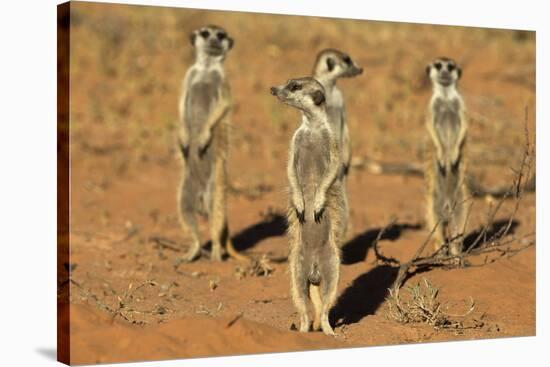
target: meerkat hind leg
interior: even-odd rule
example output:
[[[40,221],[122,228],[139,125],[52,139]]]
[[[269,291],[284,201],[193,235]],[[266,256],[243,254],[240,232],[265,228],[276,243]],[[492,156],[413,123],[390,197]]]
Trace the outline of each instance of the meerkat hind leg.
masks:
[[[427,214],[426,218],[427,230],[431,233],[433,230],[431,241],[433,244],[434,252],[440,251],[440,250],[444,243],[445,222],[445,218],[442,214],[440,199],[436,194],[435,188],[431,188],[428,197],[427,210]]]
[[[344,216],[343,233],[341,237],[344,241],[350,239],[353,233],[353,224],[351,220],[351,212],[349,204],[349,199],[348,194],[346,189],[346,185],[347,177],[344,177],[342,184],[344,188],[343,192],[344,208]],[[342,242],[341,244],[343,244],[343,240]]]
[[[339,259],[337,253],[329,257],[325,263],[321,264],[321,285],[320,283],[322,305],[320,321],[321,323],[321,328],[324,333],[328,335],[334,335],[334,331],[329,322],[329,313],[336,300],[337,294],[337,288],[339,276]],[[332,251],[336,251],[336,245],[331,246]]]
[[[226,232],[225,219],[220,213],[213,213],[213,214],[210,220],[211,244],[212,242],[211,255],[211,259],[215,261],[222,261],[223,249],[221,244],[222,242],[222,238],[224,234],[224,229]]]
[[[225,243],[226,251],[228,255],[236,260],[242,262],[249,263],[253,260],[247,256],[240,253],[234,248],[233,242],[231,238],[229,237],[229,233],[227,229],[226,231],[227,234],[224,243]],[[226,227],[227,228],[227,224]]]
[[[307,310],[307,304],[306,304],[308,292],[308,282],[306,277],[303,271],[295,261],[290,264],[291,270],[291,291],[292,299],[294,304],[297,309],[300,316],[300,325],[299,332],[308,332],[310,328],[310,321]]]
[[[192,240],[190,248],[187,251],[180,259],[186,262],[191,262],[196,260],[200,257],[201,253],[201,247],[195,214],[193,212],[182,207],[180,214],[180,221],[185,232],[190,233]]]
[[[321,330],[321,322],[322,302],[319,285],[309,284],[309,295],[314,309],[314,313],[313,330],[317,331]]]
[[[209,188],[210,192],[209,219],[212,246],[211,253],[211,259],[217,261],[222,261],[223,251],[222,243],[228,235],[226,213],[224,170],[222,165],[219,161],[214,168],[214,179]]]
[[[453,239],[449,245],[449,253],[454,256],[458,256],[461,255],[463,248],[463,237],[465,228],[466,216],[464,212],[464,207],[463,203],[459,202],[456,206],[453,216],[452,221],[450,225],[452,226],[450,233],[452,237],[448,237]]]
[[[214,188],[211,190],[212,194],[211,212],[212,252],[212,260],[221,260],[224,250],[231,257],[238,261],[247,263],[252,260],[248,257],[241,254],[236,250],[230,237],[227,220],[226,207],[226,194],[225,183],[226,181],[225,172],[221,162],[216,165],[215,172],[215,179]],[[220,240],[218,243],[213,242],[215,238]]]

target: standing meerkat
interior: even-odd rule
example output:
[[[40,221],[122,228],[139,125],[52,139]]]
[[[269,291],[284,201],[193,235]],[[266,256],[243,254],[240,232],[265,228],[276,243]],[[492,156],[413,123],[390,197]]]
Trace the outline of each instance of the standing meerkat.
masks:
[[[347,78],[354,77],[362,73],[363,69],[355,64],[349,55],[336,49],[326,49],[319,52],[315,61],[313,72],[313,77],[323,85],[325,91],[328,120],[331,126],[338,144],[341,157],[341,167],[339,175],[339,179],[343,181],[345,205],[345,213],[349,228],[351,223],[349,219],[349,206],[347,196],[345,180],[349,172],[351,157],[351,142],[348,129],[345,105],[343,94],[336,84],[338,78]],[[352,229],[348,228],[348,233]]]
[[[190,232],[192,239],[191,247],[183,257],[183,261],[193,261],[201,255],[201,247],[197,225],[197,215],[208,218],[212,243],[211,258],[218,261],[222,260],[223,248],[232,256],[242,260],[247,258],[238,254],[234,248],[229,235],[226,212],[227,173],[226,166],[228,147],[228,129],[232,104],[230,88],[224,72],[223,63],[227,53],[233,46],[234,42],[221,27],[210,25],[193,31],[189,36],[195,51],[195,63],[187,70],[182,86],[182,90],[179,102],[179,117],[178,142],[183,162],[183,171],[178,194],[179,218],[184,231]]]
[[[433,93],[430,101],[427,122],[427,127],[432,143],[428,151],[425,176],[427,180],[427,222],[431,230],[437,225],[434,235],[435,245],[435,251],[439,250],[443,244],[448,243],[450,255],[458,255],[462,250],[462,238],[465,230],[466,218],[466,207],[465,202],[468,196],[468,192],[465,180],[466,162],[464,155],[464,149],[468,127],[463,99],[457,89],[457,83],[461,76],[462,72],[459,66],[451,59],[440,56],[427,66],[426,71],[433,85]]]
[[[341,90],[337,87],[336,83],[339,78],[347,78],[354,77],[362,73],[363,69],[355,64],[348,54],[335,49],[325,49],[318,53],[314,66],[313,73],[313,77],[323,85],[325,91],[326,101],[326,108],[329,122],[339,145],[342,159],[341,177],[346,176],[349,170],[351,159],[351,142],[347,122],[344,98]]]
[[[340,242],[345,229],[344,196],[342,182],[338,178],[341,162],[337,140],[328,120],[324,90],[322,85],[313,78],[290,79],[286,84],[271,88],[271,93],[284,103],[302,111],[302,123],[294,134],[290,146],[287,170],[290,190],[289,209],[287,215],[290,247],[289,262],[291,281],[291,293],[293,301],[300,314],[300,332],[307,332],[311,328],[307,307],[308,296],[313,305],[314,311],[313,329],[332,335],[334,332],[329,322],[329,312],[336,299],[339,276],[340,254]]]

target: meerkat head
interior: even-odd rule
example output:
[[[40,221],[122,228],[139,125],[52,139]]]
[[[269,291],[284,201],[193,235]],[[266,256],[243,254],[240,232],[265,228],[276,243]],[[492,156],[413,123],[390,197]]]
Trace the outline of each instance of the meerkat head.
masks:
[[[322,85],[316,80],[310,77],[303,77],[305,78],[290,79],[285,84],[271,88],[271,94],[275,96],[282,102],[305,112],[312,112],[324,108],[325,104],[325,91]]]
[[[233,47],[234,41],[223,28],[213,25],[207,25],[193,31],[190,35],[190,39],[193,46],[194,46],[197,53],[205,56],[214,57],[224,57],[227,52]]]
[[[317,77],[321,77],[333,79],[344,77],[353,77],[362,73],[363,69],[355,64],[349,55],[336,49],[326,49],[318,53],[314,66],[313,74]]]
[[[457,65],[455,61],[449,58],[445,57],[439,57],[432,61],[426,68],[426,72],[428,76],[431,80],[434,85],[440,85],[444,87],[448,87],[455,84],[461,78],[462,72],[461,68]]]

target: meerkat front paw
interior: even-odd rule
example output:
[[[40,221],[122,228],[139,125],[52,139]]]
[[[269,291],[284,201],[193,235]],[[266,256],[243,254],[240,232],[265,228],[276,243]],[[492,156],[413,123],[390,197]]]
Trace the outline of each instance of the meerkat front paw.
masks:
[[[293,200],[293,205],[295,209],[297,218],[301,224],[305,223],[305,206],[304,201],[302,197],[295,197]]]
[[[210,130],[205,130],[199,135],[198,140],[198,152],[200,157],[202,157],[206,152],[210,144],[211,140],[211,134]]]
[[[342,169],[342,174],[343,176],[347,176],[349,174],[350,166],[349,164],[343,164]]]
[[[438,171],[440,175],[445,176],[446,176],[447,169],[446,168],[446,163],[442,161],[438,160],[437,163]]]
[[[180,141],[179,144],[179,148],[181,153],[183,157],[183,158],[187,159],[189,154],[189,145],[187,144],[185,144]]]
[[[294,209],[296,210],[296,214],[298,219],[301,224],[304,224],[305,222],[305,210],[299,211],[298,209]]]
[[[326,200],[325,195],[319,194],[317,194],[315,198],[314,207],[314,219],[316,223],[320,223],[322,216],[324,212]]]

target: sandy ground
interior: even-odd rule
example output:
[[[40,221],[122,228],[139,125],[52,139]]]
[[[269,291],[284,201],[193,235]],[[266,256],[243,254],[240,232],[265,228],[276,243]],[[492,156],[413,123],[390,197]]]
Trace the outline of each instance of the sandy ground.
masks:
[[[366,72],[360,77],[340,83],[346,98],[355,158],[368,157],[394,162],[407,161],[420,162],[426,138],[424,119],[431,88],[424,77],[424,65],[435,56],[448,55],[463,63],[464,75],[460,85],[471,115],[468,154],[471,174],[484,185],[510,184],[523,149],[525,108],[533,141],[535,115],[535,41],[533,35],[521,32],[454,27],[193,11],[177,9],[77,4],[73,6],[71,30],[71,198],[70,263],[59,264],[60,289],[70,285],[71,359],[73,363],[111,362],[453,340],[535,335],[535,247],[487,266],[449,270],[436,269],[413,276],[406,285],[414,284],[425,278],[440,288],[440,299],[450,305],[452,312],[461,313],[470,297],[476,305],[463,330],[438,330],[423,324],[401,324],[387,318],[387,290],[396,276],[395,268],[376,263],[371,247],[378,233],[393,217],[398,221],[380,240],[381,252],[406,262],[430,232],[424,226],[424,181],[415,177],[374,175],[358,169],[352,170],[348,187],[352,210],[353,228],[344,246],[338,302],[330,314],[337,336],[333,338],[319,333],[300,334],[294,330],[299,320],[289,297],[289,279],[286,262],[271,262],[272,272],[267,276],[243,275],[236,260],[214,263],[204,258],[192,264],[177,264],[190,239],[177,222],[176,197],[180,166],[174,143],[179,85],[193,58],[187,34],[197,26],[210,23],[223,25],[237,41],[225,64],[234,95],[230,180],[236,191],[228,199],[229,224],[236,247],[250,256],[284,257],[288,253],[285,232],[286,179],[285,170],[288,143],[300,116],[270,96],[268,87],[310,72],[316,52],[328,46],[347,51]],[[535,231],[535,193],[526,195],[513,222],[513,235],[521,236]],[[490,203],[476,198],[468,230],[475,231],[483,222]],[[514,202],[505,202],[496,220],[503,222],[509,219]],[[150,240],[155,235],[174,241],[174,246],[163,247]],[[207,243],[208,228],[203,222],[200,232]],[[256,196],[242,194],[260,188]],[[65,282],[69,270],[72,282]]]

